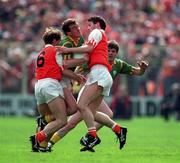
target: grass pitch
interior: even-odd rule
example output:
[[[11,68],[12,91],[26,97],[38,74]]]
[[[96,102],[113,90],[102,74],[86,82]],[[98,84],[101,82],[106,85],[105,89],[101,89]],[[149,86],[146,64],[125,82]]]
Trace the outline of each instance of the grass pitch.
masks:
[[[0,117],[0,163],[179,163],[180,161],[180,123],[179,123],[172,119],[168,122],[164,122],[163,119],[157,118],[135,118],[129,121],[118,121],[119,123],[128,127],[127,144],[123,150],[118,150],[118,143],[116,143],[114,133],[109,129],[104,127],[99,131],[99,135],[102,141],[101,144],[95,147],[96,151],[95,153],[85,152],[81,152],[79,151],[81,147],[79,144],[80,137],[86,133],[84,122],[80,124],[65,137],[56,144],[53,149],[53,152],[49,153],[35,153],[31,152],[30,145],[28,140],[29,136],[33,134],[35,126],[35,119],[28,118]]]

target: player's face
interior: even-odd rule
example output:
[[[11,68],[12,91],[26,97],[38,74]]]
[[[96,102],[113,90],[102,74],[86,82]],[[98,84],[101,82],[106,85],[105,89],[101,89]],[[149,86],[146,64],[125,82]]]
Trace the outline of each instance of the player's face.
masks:
[[[112,48],[113,49],[108,48],[108,56],[109,62],[113,62],[117,54],[117,53],[116,49]]]
[[[81,36],[81,32],[80,27],[78,24],[74,24],[69,27],[70,29],[71,36],[76,37],[80,37]]]
[[[90,32],[96,28],[96,25],[92,22],[88,21],[88,27],[87,28],[89,32]]]
[[[58,46],[58,45],[60,41],[60,39],[58,40],[54,39],[52,44],[54,45],[52,46]]]

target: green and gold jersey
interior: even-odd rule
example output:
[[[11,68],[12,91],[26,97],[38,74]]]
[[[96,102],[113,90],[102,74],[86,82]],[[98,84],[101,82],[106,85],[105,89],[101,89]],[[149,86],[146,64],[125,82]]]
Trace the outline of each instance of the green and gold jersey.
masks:
[[[84,43],[84,38],[81,36],[76,44],[76,42],[74,42],[74,41],[71,37],[67,36],[63,37],[59,44],[61,46],[70,47],[68,48],[75,47],[79,47],[83,45]],[[74,57],[74,53],[68,53],[70,54],[65,54],[63,55],[63,59],[66,59],[64,60],[69,59],[73,59]]]
[[[133,66],[132,66],[126,62],[121,60],[122,59],[119,59],[115,58],[114,63],[112,66],[112,69],[110,73],[113,79],[114,80],[116,76],[120,73],[121,74],[127,74],[132,75],[132,70]]]

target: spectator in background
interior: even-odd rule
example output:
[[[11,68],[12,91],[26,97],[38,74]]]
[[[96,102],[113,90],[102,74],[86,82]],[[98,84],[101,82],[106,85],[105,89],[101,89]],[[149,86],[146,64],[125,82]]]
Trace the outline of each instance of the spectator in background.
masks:
[[[74,18],[78,20],[80,24],[84,24],[90,13],[100,15],[108,21],[107,28],[107,32],[109,40],[114,39],[121,43],[122,47],[121,50],[124,55],[123,59],[129,63],[134,64],[131,58],[138,57],[140,53],[142,56],[147,55],[150,60],[151,65],[147,73],[147,78],[141,79],[139,82],[139,78],[133,78],[134,83],[138,83],[133,85],[129,84],[128,86],[129,90],[136,90],[129,93],[132,95],[156,95],[157,89],[161,87],[156,83],[159,83],[157,77],[160,76],[161,66],[167,56],[166,53],[176,48],[180,44],[179,33],[179,22],[180,6],[178,0],[164,0],[160,1],[148,0],[127,0],[113,0],[112,2],[108,0],[101,1],[89,0],[61,0],[57,1],[53,0],[49,1],[36,1],[32,0],[24,1],[18,0],[16,1],[8,0],[6,1],[1,1],[0,10],[0,55],[5,61],[9,63],[7,56],[8,50],[12,48],[11,44],[16,43],[20,47],[23,43],[26,51],[26,44],[33,44],[34,51],[37,52],[42,46],[40,39],[42,32],[46,26],[58,26],[63,21],[68,18]],[[150,88],[154,83],[155,87],[155,92],[148,93],[146,89],[147,83],[150,83]],[[82,34],[86,32],[85,26],[81,26]],[[141,91],[137,90],[138,84],[144,88],[139,87]],[[163,89],[161,89],[161,93],[158,95],[163,95]],[[26,55],[30,54],[27,50]],[[140,93],[144,91],[144,94]],[[171,52],[170,56],[173,55]],[[162,86],[163,82],[161,82]]]
[[[178,83],[174,83],[171,87],[171,88],[170,92],[165,95],[164,96],[163,101],[162,99],[161,109],[161,113],[165,120],[168,121],[170,117],[170,115],[174,114],[175,113],[177,120],[180,120],[180,104],[179,106],[180,102],[180,84]]]
[[[162,82],[164,89],[164,94],[168,94],[171,91],[173,83],[180,83],[180,61],[178,51],[174,50],[172,51],[171,49],[170,53],[171,52],[163,61],[160,77],[160,82]]]
[[[130,107],[130,96],[128,95],[128,91],[126,87],[121,87],[119,86],[114,96],[113,97],[111,104],[111,109],[113,110],[114,114],[114,118],[126,119],[130,119],[132,115],[131,116],[132,112],[132,111]]]
[[[20,93],[21,91],[21,87],[19,85],[21,84],[22,74],[21,66],[22,58],[22,52],[20,48],[15,48],[10,51],[8,56],[9,62],[6,61],[1,59],[0,62],[0,67],[2,71],[2,75],[1,78],[3,86],[1,89],[2,93]]]
[[[175,104],[174,109],[175,107],[176,117],[177,121],[180,121],[180,84],[175,84],[177,85],[173,84],[176,86],[173,86],[177,88],[175,88],[176,90],[176,95]]]

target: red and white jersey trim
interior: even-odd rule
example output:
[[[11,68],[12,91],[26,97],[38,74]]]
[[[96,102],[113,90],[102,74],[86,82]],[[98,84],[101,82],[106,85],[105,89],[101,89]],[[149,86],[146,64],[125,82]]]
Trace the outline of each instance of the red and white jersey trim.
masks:
[[[87,44],[90,44],[94,46],[92,47],[96,47],[96,46],[102,39],[102,34],[100,30],[98,29],[94,29],[89,35]]]

